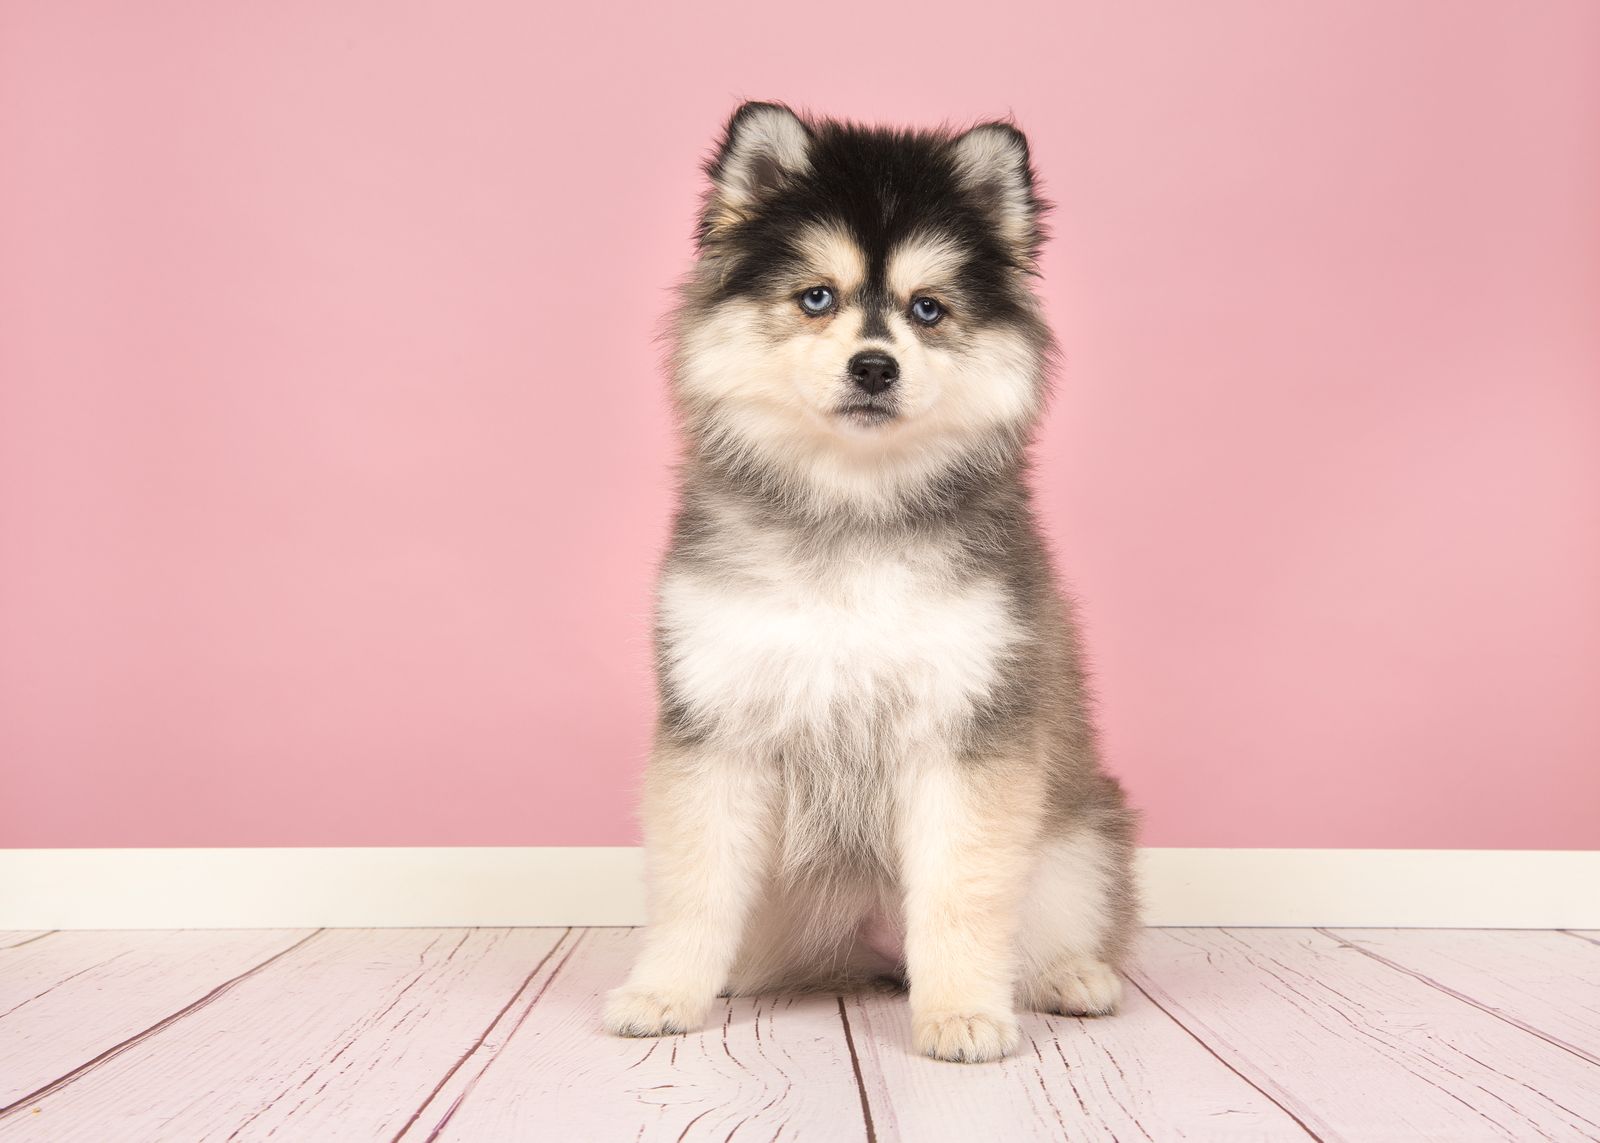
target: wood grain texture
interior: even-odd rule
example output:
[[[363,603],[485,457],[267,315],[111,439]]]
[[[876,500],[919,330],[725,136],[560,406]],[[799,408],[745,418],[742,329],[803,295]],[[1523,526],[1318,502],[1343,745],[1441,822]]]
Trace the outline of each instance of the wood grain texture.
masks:
[[[1135,988],[1129,989],[1122,1014],[1093,1020],[1028,1013],[1022,1017],[1023,1037],[1020,1052],[996,1065],[966,1066],[934,1061],[911,1051],[909,1006],[903,994],[863,993],[844,1001],[878,1139],[1003,1139],[1246,1140],[1306,1140],[1311,1137],[1293,1118],[1201,1045]]]
[[[56,930],[9,930],[0,932],[0,952],[33,942],[43,937],[51,935]]]
[[[461,1068],[404,1138],[465,1141],[533,1139],[669,1141],[801,1139],[843,1143],[867,1138],[859,1094],[836,999],[824,996],[719,1000],[704,1032],[643,1041],[605,1035],[598,1026],[601,995],[622,981],[639,948],[636,930],[587,930],[552,962],[550,976],[516,1004],[484,1046],[481,1059]]]
[[[387,1138],[400,1131],[456,1061],[466,1055],[562,934],[561,930],[348,930],[323,932],[206,1005],[0,1122],[0,1137],[60,1140],[172,1139]]]
[[[1592,1140],[1600,1136],[1600,1077],[1593,1064],[1321,933],[1302,930],[1156,930],[1147,935],[1141,960],[1131,975],[1170,1014],[1323,1139]]]
[[[909,1010],[902,994],[767,997],[720,1002],[706,1032],[633,1042],[604,1036],[597,1025],[601,994],[622,979],[640,941],[632,930],[391,930],[0,933],[0,1082],[31,1097],[0,1113],[0,1140],[86,1141],[165,1139],[549,1140],[798,1140],[1167,1139],[1599,1139],[1600,933],[1580,932],[1329,930],[1165,930],[1146,934],[1124,1015],[1102,1020],[1025,1016],[1023,1051],[1000,1065],[945,1065],[910,1053]]]
[[[242,930],[238,931],[63,932],[13,945],[0,953],[0,1109],[4,1109],[206,997],[214,989],[280,953],[309,934],[294,930]]]
[[[1330,935],[1381,961],[1577,1054],[1593,1064],[1600,1065],[1600,947],[1562,932],[1457,930],[1328,930]]]

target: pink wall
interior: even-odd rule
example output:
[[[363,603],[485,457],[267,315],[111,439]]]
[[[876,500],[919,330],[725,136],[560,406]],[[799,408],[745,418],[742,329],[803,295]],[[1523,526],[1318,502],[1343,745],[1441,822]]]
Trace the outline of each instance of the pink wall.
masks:
[[[1600,847],[1600,4],[1564,2],[884,4],[867,11],[740,3],[617,7],[512,3],[0,3],[0,845],[626,844],[650,715],[645,643],[649,582],[669,507],[670,440],[652,336],[687,254],[700,154],[738,96],[782,98],[828,112],[922,123],[1016,112],[1059,206],[1044,287],[1068,357],[1038,476],[1051,529],[1085,604],[1111,760],[1147,811],[1147,842],[1172,845]]]

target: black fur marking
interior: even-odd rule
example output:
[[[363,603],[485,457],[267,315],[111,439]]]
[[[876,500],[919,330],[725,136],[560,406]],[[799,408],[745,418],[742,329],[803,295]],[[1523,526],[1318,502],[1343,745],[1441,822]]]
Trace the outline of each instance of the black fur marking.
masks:
[[[850,964],[863,917],[898,894],[892,770],[908,747],[947,749],[980,789],[1037,841],[1090,834],[1112,883],[1101,897],[1075,906],[1105,912],[1097,947],[1060,950],[1116,963],[1125,953],[1137,914],[1131,874],[1134,819],[1115,781],[1101,770],[1072,607],[1061,595],[1028,493],[1026,450],[1036,414],[984,423],[954,436],[961,447],[885,495],[854,504],[837,491],[807,481],[817,471],[788,463],[781,435],[743,431],[737,419],[739,394],[683,384],[706,345],[693,342],[721,301],[793,299],[798,232],[819,225],[842,228],[867,257],[867,279],[849,304],[862,305],[870,324],[911,299],[887,297],[887,254],[904,238],[922,231],[966,252],[967,264],[953,285],[952,328],[938,333],[957,352],[982,352],[960,340],[968,325],[1007,324],[1011,352],[1030,352],[1035,397],[1042,397],[1051,341],[1028,292],[1039,236],[1031,173],[1021,136],[969,140],[969,151],[948,133],[905,133],[822,122],[774,123],[774,168],[759,179],[738,133],[746,115],[789,111],[749,104],[736,113],[710,170],[716,187],[702,220],[702,259],[684,289],[674,361],[676,409],[685,440],[679,507],[655,635],[660,717],[652,783],[681,782],[703,749],[732,750],[745,765],[771,767],[781,787],[782,853],[767,886],[778,888],[793,946],[815,963],[760,964],[774,982],[834,978]],[[934,589],[998,591],[1012,630],[994,658],[987,693],[962,705],[931,708],[919,672],[883,671],[844,704],[827,693],[797,721],[765,717],[787,702],[780,682],[748,695],[739,676],[706,689],[701,674],[672,679],[697,651],[689,635],[722,637],[695,606],[679,606],[676,590],[745,597],[787,619],[784,584],[815,601],[830,598],[833,579],[868,557],[901,567]],[[762,341],[781,342],[784,317],[730,335],[750,368],[759,370]],[[1059,1003],[1058,991],[1049,978],[1025,982],[1036,1002]],[[919,714],[939,719],[929,741],[897,741],[895,734],[930,735]],[[736,179],[720,180],[736,144],[741,165]],[[693,813],[693,806],[657,804],[654,813]],[[993,169],[957,166],[960,156]]]
[[[864,316],[861,334],[864,339],[878,338],[888,340],[891,336],[887,321],[887,314],[893,303],[883,285],[881,264],[873,263],[873,277],[869,278],[866,286],[861,293],[860,303]]]
[[[803,257],[793,238],[816,223],[842,226],[865,254],[869,269],[867,291],[876,307],[888,303],[884,282],[889,254],[898,243],[918,233],[947,236],[969,255],[959,273],[972,321],[997,322],[1025,319],[1028,312],[1022,279],[1030,272],[1038,241],[1037,220],[1045,205],[1031,198],[1035,237],[1024,250],[1007,243],[996,223],[997,200],[986,185],[961,178],[952,154],[953,137],[943,133],[895,131],[829,121],[805,125],[810,138],[809,169],[775,181],[763,197],[760,209],[719,230],[712,224],[720,206],[713,195],[701,224],[700,238],[727,266],[714,301],[732,297],[766,297],[786,285]],[[717,156],[708,168],[715,180],[725,162],[728,146],[746,109],[741,107]],[[1033,175],[1024,165],[1030,194]]]

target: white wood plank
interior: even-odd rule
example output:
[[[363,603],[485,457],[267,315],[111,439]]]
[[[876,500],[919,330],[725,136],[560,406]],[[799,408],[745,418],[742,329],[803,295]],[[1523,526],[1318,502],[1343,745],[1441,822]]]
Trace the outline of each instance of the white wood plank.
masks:
[[[1023,1039],[1019,1053],[996,1064],[969,1066],[936,1061],[912,1052],[909,1005],[903,994],[862,993],[845,1002],[878,1139],[1000,1139],[1307,1140],[1310,1136],[1293,1118],[1230,1069],[1136,988],[1129,988],[1123,1011],[1115,1017],[1088,1019],[1032,1014],[1022,1015]]]
[[[49,935],[57,930],[10,930],[0,932],[0,952],[27,944]]]
[[[24,1139],[267,1139],[388,1139],[401,1130],[455,1063],[468,1054],[565,930],[456,930],[329,930],[318,935],[201,1008],[19,1110],[11,1119],[0,1118],[0,1139],[14,1126]]]
[[[296,930],[237,930],[231,931],[125,932],[63,932],[6,949],[0,962],[0,1108],[5,1108],[193,1004],[200,1003],[215,989],[286,950],[310,934]]]
[[[1600,1136],[1600,1084],[1593,1064],[1321,934],[1306,930],[1168,930],[1151,931],[1132,975],[1153,998],[1229,1063],[1324,1139],[1592,1140]]]
[[[639,934],[631,930],[587,930],[580,934],[547,979],[529,993],[486,1042],[481,1058],[462,1067],[405,1136],[405,1140],[656,1140],[801,1139],[845,1143],[866,1138],[862,1108],[837,999],[830,996],[737,999],[718,1003],[705,1032],[651,1040],[618,1039],[602,1032],[599,1022],[601,996],[623,979],[639,948]]]
[[[1330,930],[1330,934],[1375,958],[1484,1009],[1600,1065],[1600,946],[1561,932],[1486,930]]]

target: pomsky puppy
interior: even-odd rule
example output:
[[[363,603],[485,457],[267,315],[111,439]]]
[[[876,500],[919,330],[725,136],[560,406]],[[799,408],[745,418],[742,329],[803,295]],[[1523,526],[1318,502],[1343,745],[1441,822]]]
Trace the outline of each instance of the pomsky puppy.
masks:
[[[1032,291],[1042,212],[1025,137],[1008,123],[986,123],[963,133],[884,130],[803,117],[781,105],[749,102],[735,112],[712,159],[695,263],[675,317],[671,382],[685,448],[676,526],[659,585],[656,634],[659,720],[643,798],[653,923],[632,976],[608,997],[603,1022],[618,1035],[653,1036],[698,1028],[718,994],[838,987],[889,974],[908,982],[915,1048],[943,1060],[992,1061],[1018,1044],[1017,1005],[1076,1015],[1113,1012],[1122,992],[1116,969],[1136,925],[1132,813],[1098,761],[1072,615],[1058,588],[1025,485],[1026,451],[1044,401],[1051,339]]]

